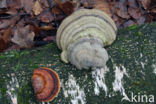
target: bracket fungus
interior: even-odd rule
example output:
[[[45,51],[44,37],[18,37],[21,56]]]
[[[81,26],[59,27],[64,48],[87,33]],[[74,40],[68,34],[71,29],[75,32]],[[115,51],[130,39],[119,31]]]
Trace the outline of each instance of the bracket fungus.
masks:
[[[116,34],[117,30],[116,26],[113,20],[103,11],[98,10],[94,9],[80,9],[69,16],[65,19],[63,21],[58,29],[56,39],[57,45],[62,51],[61,55],[61,59],[66,63],[70,62],[70,63],[74,65],[79,69],[87,69],[92,68],[92,69],[104,67],[108,59],[108,55],[106,50],[104,47],[113,43],[116,38]]]
[[[55,96],[59,93],[60,89],[60,81],[58,76],[56,72],[48,68],[40,67],[42,68],[35,69],[33,73],[32,80],[32,82],[34,89],[35,92],[38,100],[40,101],[47,102],[53,100]]]

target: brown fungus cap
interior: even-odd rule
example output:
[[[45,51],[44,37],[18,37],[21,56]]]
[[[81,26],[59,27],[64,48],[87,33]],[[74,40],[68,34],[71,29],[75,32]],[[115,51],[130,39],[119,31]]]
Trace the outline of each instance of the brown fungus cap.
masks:
[[[60,81],[57,73],[51,69],[43,67],[37,69],[35,69],[33,73],[32,80],[32,82],[34,89],[35,92],[38,100],[41,101],[45,102],[52,101],[57,94],[59,93],[60,89]]]

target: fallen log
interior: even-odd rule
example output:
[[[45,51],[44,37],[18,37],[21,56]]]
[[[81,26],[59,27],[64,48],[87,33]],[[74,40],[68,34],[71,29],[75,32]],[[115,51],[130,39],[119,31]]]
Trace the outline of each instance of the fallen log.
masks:
[[[7,52],[0,54],[0,104],[41,104],[42,102],[37,101],[32,85],[31,80],[32,75],[34,69],[41,67],[46,67],[50,68],[54,70],[58,73],[60,79],[61,85],[60,93],[58,95],[54,100],[47,104],[119,104],[123,103],[126,104],[139,102],[150,103],[154,104],[156,95],[156,32],[156,23],[152,23],[150,24],[145,24],[141,26],[132,26],[125,29],[119,30],[116,41],[110,46],[106,47],[106,49],[109,55],[109,59],[106,67],[102,69],[90,70],[78,70],[70,64],[66,64],[61,61],[60,56],[61,51],[57,47],[55,43],[50,44],[42,47],[20,51],[13,51]]]

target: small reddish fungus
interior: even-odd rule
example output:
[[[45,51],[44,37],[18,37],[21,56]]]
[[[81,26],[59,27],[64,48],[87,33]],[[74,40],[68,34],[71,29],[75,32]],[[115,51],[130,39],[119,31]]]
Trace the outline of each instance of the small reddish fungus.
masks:
[[[60,81],[57,73],[51,69],[43,67],[37,69],[35,69],[33,73],[32,80],[32,82],[34,89],[35,92],[38,100],[41,101],[45,102],[52,101],[57,94],[59,93],[60,89]]]

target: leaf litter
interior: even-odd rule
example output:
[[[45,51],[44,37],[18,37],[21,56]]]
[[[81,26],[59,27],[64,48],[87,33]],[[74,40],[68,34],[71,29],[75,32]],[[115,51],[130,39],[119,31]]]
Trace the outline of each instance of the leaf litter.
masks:
[[[51,42],[55,42],[56,40],[56,32],[62,20],[71,14],[75,11],[82,8],[93,9],[98,9],[104,11],[113,19],[116,24],[118,28],[124,28],[132,25],[143,24],[149,22],[155,21],[156,19],[156,1],[154,0],[0,0],[0,52],[7,51],[7,50],[29,48],[42,45]]]

